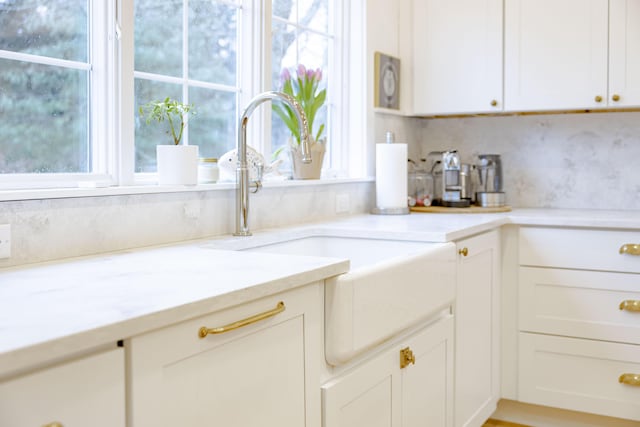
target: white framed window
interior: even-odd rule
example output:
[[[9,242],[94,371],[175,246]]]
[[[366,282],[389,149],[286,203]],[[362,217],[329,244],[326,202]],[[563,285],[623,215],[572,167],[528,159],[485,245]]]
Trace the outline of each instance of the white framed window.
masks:
[[[341,62],[345,3],[335,0],[109,0],[0,0],[0,189],[73,187],[84,181],[100,181],[110,185],[128,185],[155,181],[155,147],[165,135],[157,126],[148,126],[138,113],[140,104],[169,96],[195,105],[197,114],[189,123],[184,137],[185,143],[198,145],[201,157],[217,157],[235,147],[238,115],[251,97],[264,90],[277,90],[280,69],[303,63],[309,68],[322,68],[329,96],[320,120],[326,123],[330,149],[324,166],[341,167],[342,151],[334,149],[342,135],[342,100],[336,96],[346,74]],[[261,118],[251,119],[252,144],[267,156],[284,143],[281,124],[269,119],[270,111]]]
[[[107,28],[113,24],[107,3],[84,0],[52,1],[30,0],[0,0],[0,107],[0,188],[13,187],[55,187],[74,186],[82,180],[111,180],[110,142],[108,129],[113,127],[112,116],[107,111],[106,103],[97,106],[92,99],[105,99],[109,84],[109,40]]]
[[[342,63],[343,47],[344,16],[349,3],[335,0],[270,0],[271,7],[269,12],[271,33],[267,39],[266,48],[268,52],[270,74],[268,81],[272,90],[280,90],[282,85],[282,72],[286,68],[294,78],[300,65],[309,70],[321,70],[323,78],[320,86],[327,89],[327,101],[314,120],[312,134],[317,134],[319,127],[324,124],[325,130],[321,137],[327,139],[327,152],[323,166],[326,169],[340,170],[345,168],[339,144],[343,141],[341,130],[342,122],[341,118],[346,111],[342,106],[339,89],[342,84],[346,66]],[[266,150],[273,151],[288,144],[290,132],[277,116],[273,115],[271,119],[271,129]]]

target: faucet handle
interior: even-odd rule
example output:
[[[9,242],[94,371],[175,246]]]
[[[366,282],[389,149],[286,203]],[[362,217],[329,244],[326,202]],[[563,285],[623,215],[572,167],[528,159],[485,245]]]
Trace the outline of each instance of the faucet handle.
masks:
[[[263,177],[264,169],[264,165],[261,163],[257,163],[256,166],[256,176],[254,181],[252,181],[250,186],[251,188],[251,193],[255,193],[254,194],[258,192],[262,186],[261,182]]]

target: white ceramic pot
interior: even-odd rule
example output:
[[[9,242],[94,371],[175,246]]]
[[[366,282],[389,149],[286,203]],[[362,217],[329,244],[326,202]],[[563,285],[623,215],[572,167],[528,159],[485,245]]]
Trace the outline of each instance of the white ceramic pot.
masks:
[[[157,158],[158,185],[196,185],[198,181],[198,146],[192,145],[158,145],[156,150]]]
[[[320,179],[321,175],[323,160],[326,149],[326,144],[325,140],[321,140],[321,142],[312,141],[310,145],[312,159],[312,163],[306,164],[302,162],[302,156],[301,147],[295,144],[291,145],[291,150],[293,177],[295,179]]]

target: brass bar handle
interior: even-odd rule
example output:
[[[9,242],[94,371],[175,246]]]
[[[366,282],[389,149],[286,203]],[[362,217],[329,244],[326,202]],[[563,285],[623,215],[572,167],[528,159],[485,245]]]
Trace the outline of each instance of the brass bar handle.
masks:
[[[625,300],[620,303],[619,308],[620,310],[624,310],[632,312],[640,312],[640,301],[638,300]]]
[[[57,422],[53,422],[44,425],[41,427],[64,427],[62,423]]]
[[[204,338],[211,334],[220,334],[234,330],[266,319],[274,316],[285,311],[286,308],[284,302],[280,301],[274,309],[261,313],[252,316],[226,325],[214,328],[200,327],[198,334],[200,338]]]
[[[620,383],[632,386],[640,386],[640,374],[625,373],[619,376],[619,382]]]
[[[407,347],[400,350],[400,368],[402,369],[409,365],[410,364],[415,364],[415,356],[411,349]]]
[[[640,256],[640,244],[633,244],[627,243],[629,244],[624,244],[620,247],[619,252],[621,254],[625,254],[637,256]]]

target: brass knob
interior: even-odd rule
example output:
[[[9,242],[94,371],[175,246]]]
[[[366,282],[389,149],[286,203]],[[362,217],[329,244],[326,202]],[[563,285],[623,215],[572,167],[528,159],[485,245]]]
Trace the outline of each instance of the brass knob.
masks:
[[[494,99],[494,100],[491,101],[490,105],[494,107],[498,105],[498,101]]]
[[[632,312],[640,312],[640,301],[638,300],[625,300],[620,303],[619,308],[620,310],[624,310]]]
[[[595,97],[595,101],[598,103],[602,102],[603,99],[602,96],[598,95],[596,96]]]
[[[619,383],[620,383],[632,386],[640,386],[640,374],[625,373],[619,376]]]
[[[619,249],[619,254],[624,254],[636,256],[640,256],[640,244],[626,243],[628,244],[623,244]]]
[[[468,254],[468,252],[469,252],[467,247],[465,247],[459,250],[458,251],[459,254],[465,256],[465,258]]]
[[[612,99],[614,102],[618,102],[620,100],[620,96],[618,94],[614,94],[612,97]]]
[[[415,364],[415,356],[412,351],[409,347],[407,347],[400,350],[400,368],[402,369],[409,365],[410,364]]]

